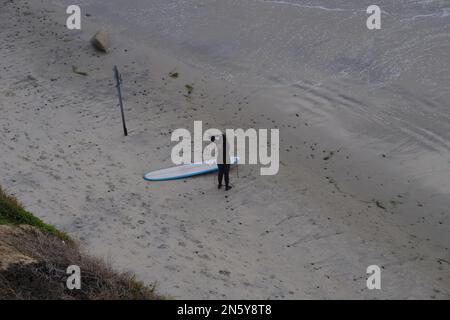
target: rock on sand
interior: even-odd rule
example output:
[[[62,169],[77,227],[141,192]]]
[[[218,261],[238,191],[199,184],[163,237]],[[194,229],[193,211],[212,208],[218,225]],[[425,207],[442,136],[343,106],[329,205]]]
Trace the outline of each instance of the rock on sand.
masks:
[[[105,53],[108,52],[109,44],[109,37],[107,32],[101,30],[96,33],[91,40],[91,44],[98,50]]]

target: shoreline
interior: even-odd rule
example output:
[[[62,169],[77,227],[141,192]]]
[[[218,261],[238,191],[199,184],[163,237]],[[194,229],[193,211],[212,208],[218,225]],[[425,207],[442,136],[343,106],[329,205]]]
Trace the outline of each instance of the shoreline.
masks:
[[[10,48],[1,43],[6,74],[0,81],[5,96],[1,106],[7,110],[1,119],[5,134],[0,144],[1,152],[7,152],[0,163],[1,183],[16,195],[31,211],[84,242],[96,254],[109,255],[119,267],[132,270],[147,282],[158,282],[158,291],[179,298],[363,298],[447,298],[449,285],[442,281],[448,274],[437,259],[446,259],[449,250],[435,240],[441,236],[424,229],[420,239],[379,207],[370,197],[348,196],[347,187],[339,192],[342,179],[335,179],[347,155],[358,158],[345,168],[351,168],[359,161],[364,169],[364,158],[350,153],[327,165],[332,173],[323,173],[323,145],[331,144],[318,129],[301,128],[307,143],[298,149],[290,147],[298,136],[281,141],[283,150],[279,174],[275,177],[260,177],[256,168],[249,166],[240,169],[241,178],[231,177],[237,183],[230,194],[219,193],[214,187],[212,175],[174,183],[149,184],[141,179],[144,172],[164,167],[170,163],[170,131],[176,128],[192,126],[194,120],[202,120],[213,127],[248,123],[263,127],[273,122],[286,132],[299,123],[283,122],[274,116],[279,110],[270,107],[267,94],[243,92],[232,85],[129,39],[123,39],[113,30],[113,48],[109,55],[99,55],[89,47],[88,40],[98,27],[87,23],[80,34],[62,29],[56,32],[51,22],[41,20],[35,9],[30,16],[2,13],[6,24],[19,21],[21,28]],[[365,291],[365,267],[375,262],[382,264],[395,284],[380,293]],[[112,64],[118,64],[124,78],[125,106],[130,133],[128,139],[122,136],[112,75]],[[298,154],[305,156],[310,147],[317,148],[316,159],[297,161]],[[194,82],[194,92],[189,100],[183,96],[183,86]],[[85,77],[71,73],[72,64],[89,74]],[[168,75],[175,67],[181,78],[172,81]],[[425,240],[427,233],[434,238],[432,244]],[[415,270],[415,274],[404,274],[404,269]],[[2,36],[13,32],[5,27]],[[390,203],[383,199],[382,208]],[[329,175],[336,184],[324,178]]]

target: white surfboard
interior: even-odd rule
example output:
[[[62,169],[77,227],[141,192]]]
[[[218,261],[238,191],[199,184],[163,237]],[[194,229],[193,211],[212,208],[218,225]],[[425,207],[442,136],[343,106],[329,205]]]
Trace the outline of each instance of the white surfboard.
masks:
[[[150,181],[156,181],[171,180],[180,179],[203,174],[214,172],[218,170],[218,167],[215,159],[211,159],[203,162],[181,165],[169,168],[153,171],[145,174],[143,179]],[[231,157],[231,166],[235,165],[239,163],[239,157]]]

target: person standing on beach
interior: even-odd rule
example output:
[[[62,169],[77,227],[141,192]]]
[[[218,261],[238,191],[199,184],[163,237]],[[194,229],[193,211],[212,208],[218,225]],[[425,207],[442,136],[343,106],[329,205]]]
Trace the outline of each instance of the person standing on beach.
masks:
[[[232,188],[229,183],[229,174],[231,161],[230,156],[229,145],[226,138],[226,134],[222,134],[222,136],[212,136],[211,141],[215,143],[217,147],[216,157],[216,161],[218,166],[218,189],[221,189],[223,177],[225,177],[225,190],[227,191]]]

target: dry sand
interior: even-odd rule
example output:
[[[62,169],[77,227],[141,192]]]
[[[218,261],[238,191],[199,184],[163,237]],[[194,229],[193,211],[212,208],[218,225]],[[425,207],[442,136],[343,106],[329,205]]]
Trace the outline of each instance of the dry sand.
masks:
[[[385,150],[357,153],[358,149],[373,142],[368,138],[341,142],[346,136],[334,125],[331,134],[315,121],[307,102],[325,103],[327,94],[334,88],[299,88],[296,94],[303,108],[299,118],[294,110],[274,108],[272,102],[285,92],[266,90],[262,92],[240,87],[158,51],[156,47],[113,32],[111,53],[107,55],[96,53],[89,44],[90,38],[100,26],[87,21],[79,33],[64,28],[65,15],[54,9],[46,9],[36,2],[0,0],[0,184],[18,197],[31,212],[81,241],[93,253],[111,258],[115,266],[133,271],[146,283],[156,283],[159,292],[176,298],[199,299],[224,298],[228,299],[367,298],[410,298],[441,299],[450,297],[449,219],[444,194],[437,205],[421,185],[414,189],[407,183],[400,169],[406,164],[391,155],[391,163],[383,157]],[[243,166],[230,174],[234,187],[228,194],[217,189],[212,175],[170,182],[152,183],[142,180],[142,174],[150,170],[170,166],[170,131],[182,127],[192,129],[194,120],[201,120],[208,126],[277,127],[281,129],[281,162],[279,175],[262,177],[257,166]],[[124,78],[124,96],[129,136],[123,137],[112,72],[116,63]],[[367,290],[366,285],[366,267],[373,264],[382,267],[382,290]],[[195,87],[191,97],[186,98],[184,85],[190,83]],[[181,76],[173,80],[167,75],[175,69]],[[73,74],[72,65],[88,75]]]

